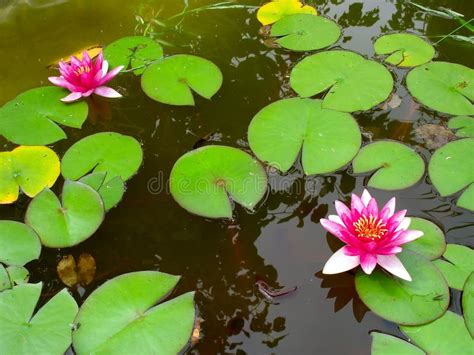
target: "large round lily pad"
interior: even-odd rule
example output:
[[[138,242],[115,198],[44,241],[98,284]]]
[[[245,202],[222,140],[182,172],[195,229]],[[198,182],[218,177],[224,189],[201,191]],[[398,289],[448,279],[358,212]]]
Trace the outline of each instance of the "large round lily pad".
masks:
[[[60,99],[67,95],[67,91],[58,87],[47,86],[29,90],[19,95],[11,101],[5,104],[0,110],[0,134],[13,143],[25,145],[44,145],[51,144],[62,139],[66,138],[66,134],[57,124],[75,128],[80,128],[87,117],[88,111],[88,106],[86,102],[79,102],[67,104],[60,101]]]
[[[64,184],[61,201],[56,196],[51,190],[45,189],[33,199],[28,207],[25,218],[26,223],[34,229],[40,237],[42,244],[48,247],[58,248],[74,246],[88,238],[96,231],[103,221],[104,215],[104,206],[101,197],[93,188],[86,184],[67,180]]]
[[[465,246],[453,244],[448,244],[445,252],[443,256],[445,260],[438,259],[433,262],[442,273],[446,279],[450,287],[460,290],[462,290],[467,279],[474,270],[474,251],[470,248]]]
[[[193,91],[204,98],[209,99],[220,89],[223,79],[220,69],[213,63],[203,58],[190,55],[175,55],[164,59],[148,67],[141,78],[141,85],[144,92],[152,99],[162,103],[173,105],[194,105]]]
[[[26,146],[20,146],[9,152],[0,152],[0,204],[6,204],[15,202],[18,198],[20,188],[27,196],[32,197],[36,196],[43,188],[53,186],[59,175],[60,169],[59,157],[49,147],[37,146],[32,147]]]
[[[108,181],[104,183],[107,174],[104,172],[97,173],[93,173],[85,176],[78,180],[78,181],[86,184],[92,187],[98,192],[104,202],[104,206],[105,212],[116,206],[122,199],[123,195],[125,191],[125,185],[121,177],[117,176]]]
[[[142,271],[119,276],[105,283],[91,294],[83,304],[76,318],[76,323],[80,325],[73,333],[73,345],[77,355],[88,354],[178,354],[188,342],[194,325],[195,312],[193,300],[194,292],[190,292],[154,306],[168,295],[179,281],[180,277],[153,271]]]
[[[442,316],[448,308],[450,299],[448,286],[439,270],[427,259],[415,253],[409,251],[405,251],[398,256],[411,276],[413,281],[406,281],[388,274],[378,268],[370,275],[365,274],[361,269],[357,272],[355,280],[356,289],[362,301],[375,313],[383,318],[396,323],[406,325],[416,325],[428,323]]]
[[[426,355],[423,351],[415,346],[401,339],[388,334],[384,334],[376,332],[371,332],[372,338],[371,355]]]
[[[296,14],[284,17],[277,22],[272,26],[271,33],[271,37],[280,37],[276,41],[279,45],[287,49],[295,51],[306,51],[315,50],[327,47],[335,43],[339,39],[341,32],[339,26],[334,22],[321,16],[316,16],[309,14]]]
[[[474,99],[474,70],[459,64],[444,62],[432,62],[413,69],[409,74],[406,80],[409,91],[414,97],[424,105],[432,109],[445,113],[456,115],[470,115],[474,114],[474,106],[472,102]]]
[[[393,89],[393,79],[391,73],[381,64],[366,59],[360,55],[349,51],[335,50],[319,53],[306,57],[292,69],[290,80],[291,86],[301,97],[310,97],[328,91],[323,100],[323,108],[347,112],[368,110],[387,99]]]
[[[34,314],[41,293],[42,283],[36,284],[23,284],[0,293],[0,349],[0,354],[5,355],[32,354],[43,354],[60,355],[64,354],[71,344],[72,325],[78,309],[76,302],[65,289],[59,292]]]
[[[458,206],[474,211],[474,138],[468,138],[451,142],[438,149],[433,155],[430,161],[428,171],[433,184],[442,196],[447,196],[458,192],[467,187],[457,202]]]
[[[425,164],[422,158],[411,148],[403,144],[392,141],[379,141],[364,146],[359,152],[353,161],[353,170],[355,174],[367,173],[376,170],[369,180],[368,186],[380,189],[389,190],[395,190],[404,189],[414,185],[422,178],[425,170]]]
[[[85,137],[70,147],[63,157],[61,164],[61,171],[64,178],[74,180],[78,179],[92,171],[95,173],[103,172],[107,173],[104,182],[108,182],[118,175],[124,182],[132,177],[138,170],[141,165],[143,157],[142,149],[139,143],[135,138],[117,133],[111,132],[102,132]]]
[[[411,221],[409,228],[411,230],[418,230],[424,232],[423,236],[413,241],[403,245],[403,249],[416,252],[421,255],[426,256],[430,260],[437,259],[444,254],[446,247],[446,243],[444,233],[437,225],[432,222],[422,218],[410,217]]]
[[[262,199],[267,189],[267,176],[259,162],[246,153],[238,149],[224,146],[206,146],[187,153],[178,159],[173,168],[170,177],[170,187],[172,196],[185,209],[192,213],[211,218],[232,218],[232,205],[230,199],[249,209],[253,209],[258,202]]]
[[[313,7],[308,5],[304,5],[300,0],[273,0],[260,7],[257,13],[257,19],[264,25],[269,25],[276,22],[284,17],[289,16],[295,14],[306,14],[317,15],[317,10]]]
[[[451,355],[472,354],[473,342],[467,329],[466,328],[462,317],[450,311],[448,311],[440,318],[431,323],[418,326],[401,326],[400,328],[411,340],[415,344],[425,351],[428,354],[453,354]]]
[[[130,36],[121,38],[109,44],[104,50],[104,57],[109,63],[110,67],[124,66],[126,70],[127,68],[134,69],[133,72],[137,75],[142,74],[145,68],[143,67],[163,57],[163,50],[160,44],[148,37],[142,36]]]
[[[472,338],[474,338],[474,272],[472,272],[466,281],[463,289],[462,300],[462,305],[464,318],[466,326]]]
[[[294,164],[301,150],[303,167],[306,174],[322,174],[332,172],[346,165],[357,153],[361,144],[361,136],[358,124],[350,114],[322,108],[322,100],[292,98],[278,101],[267,106],[257,113],[250,124],[248,132],[248,137],[251,149],[259,159],[285,172]]]
[[[28,226],[19,222],[7,220],[0,220],[0,262],[9,265],[16,265],[20,266],[38,258],[41,251],[41,246],[40,241],[36,233]]]
[[[415,35],[406,33],[397,33],[393,34],[383,35],[375,41],[374,48],[377,55],[389,55],[385,58],[385,62],[401,67],[412,67],[427,63],[435,56],[435,50],[433,46],[421,38]]]
[[[474,138],[474,119],[473,117],[465,116],[459,116],[457,117],[453,117],[448,123],[448,128],[456,130],[455,135],[462,138],[469,137]]]

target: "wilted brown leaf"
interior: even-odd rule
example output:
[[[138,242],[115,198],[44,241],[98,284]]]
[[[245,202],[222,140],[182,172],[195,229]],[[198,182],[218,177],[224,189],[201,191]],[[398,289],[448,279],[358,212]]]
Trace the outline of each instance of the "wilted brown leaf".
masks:
[[[69,287],[75,286],[78,282],[78,276],[76,272],[76,263],[74,258],[71,254],[63,257],[60,261],[57,266],[57,272],[62,282]]]
[[[94,280],[96,271],[96,263],[94,258],[90,254],[84,253],[79,256],[77,264],[73,256],[71,255],[64,256],[60,261],[57,266],[57,272],[62,282],[69,287],[72,287],[78,284],[85,286],[89,284]]]
[[[425,124],[415,129],[415,135],[418,140],[422,141],[425,146],[429,149],[437,149],[451,141],[456,138],[454,133],[445,127],[441,125],[435,124]]]
[[[77,269],[79,277],[79,281],[82,286],[85,286],[89,284],[94,280],[96,272],[96,264],[95,260],[91,255],[86,253],[82,253],[79,257],[77,265]]]

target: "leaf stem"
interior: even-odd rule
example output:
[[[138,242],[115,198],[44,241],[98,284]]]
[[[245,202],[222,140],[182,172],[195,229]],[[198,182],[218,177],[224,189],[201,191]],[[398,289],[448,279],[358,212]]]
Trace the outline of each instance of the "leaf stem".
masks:
[[[448,34],[444,36],[439,40],[434,43],[434,45],[436,45],[438,44],[448,37],[464,27],[465,27],[471,23],[474,19],[474,18],[472,18],[468,21],[467,21],[460,26],[455,29]]]

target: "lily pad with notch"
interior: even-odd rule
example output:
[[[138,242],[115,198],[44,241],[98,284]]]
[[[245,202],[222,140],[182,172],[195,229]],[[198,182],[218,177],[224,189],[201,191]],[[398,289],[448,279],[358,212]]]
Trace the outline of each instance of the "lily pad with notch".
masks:
[[[155,271],[142,271],[122,275],[106,282],[92,293],[86,300],[80,309],[75,322],[81,325],[73,332],[73,347],[78,355],[95,353],[112,354],[120,353],[125,354],[139,353],[144,354],[152,353],[159,354],[178,354],[184,348],[191,336],[195,317],[195,312],[193,299],[194,292],[187,293],[170,300],[154,305],[166,298],[179,281],[179,277]]]
[[[265,161],[283,172],[287,171],[296,161],[302,149],[302,162],[305,174],[323,174],[333,172],[347,164],[357,153],[361,144],[361,135],[359,126],[353,117],[347,113],[324,109],[321,100],[317,100],[297,98],[290,98],[277,101],[265,107],[256,114],[249,125],[248,134],[249,143],[252,150],[260,160]]]
[[[398,256],[411,276],[413,281],[406,281],[390,275],[378,268],[370,275],[365,274],[361,269],[357,272],[355,280],[356,289],[361,299],[374,313],[387,320],[403,325],[416,325],[429,323],[443,315],[448,308],[450,299],[449,288],[443,276],[439,271],[430,261],[416,253],[409,251],[404,251]]]
[[[369,179],[368,186],[375,188],[386,190],[395,190],[404,189],[412,186],[418,182],[423,176],[425,171],[425,164],[421,156],[408,146],[394,141],[378,141],[367,145],[362,148],[352,162],[354,173],[361,174],[376,171]]]
[[[442,272],[450,287],[460,290],[462,290],[468,278],[474,270],[474,251],[470,248],[465,246],[454,244],[448,244],[445,252],[443,255],[444,260],[440,259],[433,262],[436,267]]]
[[[143,155],[142,149],[139,143],[135,138],[117,133],[111,132],[103,132],[88,136],[75,143],[68,149],[63,157],[61,164],[61,170],[62,174],[65,179],[76,180],[91,172],[98,173],[103,172],[107,174],[103,183],[107,183],[116,177],[120,177],[124,181],[126,181],[135,175],[142,163]]]
[[[78,307],[73,297],[64,289],[58,293],[33,315],[41,294],[42,284],[23,284],[0,293],[0,312],[2,316],[0,320],[0,353],[6,355],[29,354],[44,354],[59,355],[64,354],[71,344],[72,324],[77,313]]]
[[[34,229],[39,236],[43,245],[52,248],[57,248],[70,247],[76,245],[90,237],[100,226],[104,218],[104,207],[103,202],[98,192],[88,185],[78,182],[66,180],[63,187],[61,202],[58,198],[51,190],[45,189],[33,199],[27,209],[25,219],[26,223]]]
[[[129,68],[133,70],[134,74],[139,75],[143,73],[146,68],[144,67],[163,57],[163,49],[159,43],[148,37],[142,36],[131,36],[121,38],[107,45],[104,50],[104,57],[109,63],[110,67],[124,66],[126,70]]]
[[[464,190],[459,198],[457,202],[457,206],[474,211],[474,137],[454,141],[447,144],[435,151],[429,163],[428,171],[433,185],[439,192],[441,196],[448,196]]]
[[[472,272],[466,281],[463,288],[462,301],[462,306],[465,323],[468,330],[472,338],[474,338],[474,272]]]
[[[0,262],[9,265],[22,266],[31,261],[38,259],[41,251],[41,245],[39,237],[32,228],[20,222],[8,220],[0,220]]]
[[[273,0],[261,6],[257,12],[257,18],[259,22],[266,26],[274,23],[281,19],[294,14],[309,14],[314,16],[318,14],[314,7],[308,5],[304,5],[300,0]]]
[[[424,105],[434,110],[444,113],[455,115],[470,115],[474,114],[474,106],[472,102],[474,99],[474,70],[463,65],[445,62],[431,62],[411,70],[406,78],[407,86],[412,96]]]
[[[33,89],[24,92],[5,104],[0,110],[0,134],[13,143],[23,145],[45,145],[54,143],[67,137],[63,129],[58,126],[58,124],[74,128],[81,128],[88,115],[88,107],[87,103],[83,101],[67,104],[59,100],[65,96],[66,91],[60,87],[47,86]]]
[[[435,50],[433,46],[421,38],[415,35],[406,33],[397,33],[380,36],[375,42],[374,45],[375,52],[379,55],[389,55],[384,59],[387,63],[401,67],[412,67],[424,64],[432,60],[435,54]]]
[[[309,14],[294,14],[296,15],[285,16],[273,25],[270,33],[272,37],[279,37],[276,41],[281,47],[295,51],[306,51],[315,50],[327,47],[337,42],[341,34],[339,26],[334,22],[322,16],[316,16]]]
[[[18,199],[20,188],[28,197],[34,197],[46,187],[50,187],[54,185],[59,175],[60,169],[60,163],[59,158],[54,151],[47,147],[39,146],[20,146],[9,152],[0,152],[0,204],[8,204],[14,202]]]
[[[232,218],[232,205],[230,199],[234,201],[248,209],[253,209],[258,202],[263,198],[267,188],[267,175],[258,161],[248,154],[236,148],[215,145],[213,146],[205,146],[191,151],[180,157],[173,167],[170,177],[170,189],[173,197],[180,206],[192,213],[209,218]]]
[[[166,58],[149,66],[144,73],[141,79],[141,86],[146,95],[152,99],[159,102],[172,105],[187,106],[185,105],[194,106],[194,99],[192,91],[207,99],[211,99],[221,87],[223,79],[220,69],[213,63],[203,58],[191,55],[175,55]]]
[[[339,111],[350,112],[368,110],[381,103],[389,97],[393,87],[393,78],[390,72],[381,64],[367,59],[353,52],[341,50],[333,50],[319,53],[306,57],[295,66],[291,72],[290,81],[291,86],[300,97],[309,97],[326,92],[324,97],[322,107]]]
[[[455,134],[456,134],[457,137],[464,138],[471,137],[469,138],[474,138],[474,119],[473,117],[465,116],[458,116],[450,119],[448,123],[448,128],[456,130]]]
[[[442,256],[446,249],[446,245],[445,236],[442,230],[437,225],[430,221],[422,218],[410,217],[411,222],[408,229],[422,231],[423,235],[422,237],[403,245],[403,249],[415,252],[428,258],[428,260],[434,260]]]
[[[104,183],[107,174],[103,172],[86,175],[78,180],[78,181],[86,184],[92,187],[98,192],[102,199],[104,203],[104,207],[105,211],[108,211],[118,205],[118,204],[122,199],[125,192],[125,184],[120,176],[117,176]]]
[[[371,351],[371,355],[401,355],[399,354],[408,355],[425,355],[425,352],[413,345],[408,342],[394,336],[377,332],[371,332],[372,340]]]

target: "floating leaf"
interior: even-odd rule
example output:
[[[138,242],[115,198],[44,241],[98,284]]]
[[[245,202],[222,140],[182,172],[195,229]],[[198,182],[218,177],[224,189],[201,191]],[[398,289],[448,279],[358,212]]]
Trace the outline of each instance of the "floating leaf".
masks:
[[[141,83],[142,88],[146,95],[159,102],[172,105],[195,105],[192,91],[209,100],[220,89],[223,79],[220,69],[214,64],[206,59],[190,55],[173,55],[149,66],[142,76]]]
[[[310,97],[329,90],[323,99],[323,108],[331,109],[339,111],[350,112],[370,109],[388,98],[393,88],[393,78],[389,71],[382,65],[376,62],[368,60],[353,52],[338,50],[333,50],[319,53],[306,57],[293,68],[290,79],[291,87],[302,97]]]
[[[470,275],[466,281],[463,289],[462,300],[462,305],[464,316],[465,324],[470,334],[474,339],[474,272],[470,274]]]
[[[12,287],[16,285],[24,284],[28,282],[29,280],[29,275],[30,277],[28,270],[22,266],[10,266],[6,269],[12,283]]]
[[[190,292],[155,306],[154,305],[164,299],[173,289],[180,277],[153,271],[144,271],[125,274],[108,281],[96,290],[86,299],[79,312],[75,322],[81,325],[73,334],[73,346],[78,355],[95,353],[108,354],[178,354],[188,342],[193,328],[195,312],[193,301],[194,292]]]
[[[474,211],[474,138],[466,138],[449,143],[435,151],[430,161],[428,171],[433,184],[442,196],[448,196],[458,192],[467,187],[467,188],[462,194],[457,202],[457,206]]]
[[[451,354],[455,355],[462,354],[470,354],[472,351],[473,343],[469,333],[466,328],[462,317],[448,310],[442,317],[431,323],[418,326],[401,326],[400,328],[411,340],[414,343],[429,354]]]
[[[438,259],[433,262],[435,265],[442,273],[446,279],[450,287],[460,290],[462,290],[467,279],[474,270],[474,251],[465,246],[453,244],[448,244],[445,252],[443,256],[445,260]]]
[[[284,48],[296,51],[306,51],[315,50],[327,47],[337,42],[341,34],[339,26],[334,22],[324,17],[307,14],[297,14],[288,16],[282,18],[272,26],[271,33],[271,37],[280,37],[276,42]]]
[[[410,217],[411,221],[409,228],[411,230],[418,230],[424,233],[422,237],[404,245],[402,249],[412,251],[427,257],[430,261],[439,258],[446,251],[446,245],[444,233],[437,225],[425,219],[413,217]]]
[[[374,44],[374,48],[377,55],[390,55],[385,60],[385,62],[401,67],[411,67],[420,65],[431,61],[435,54],[435,50],[433,46],[421,38],[415,35],[404,33],[399,33],[393,34],[384,35],[377,39]]]
[[[107,173],[104,183],[110,182],[114,178],[118,176],[125,182],[136,173],[141,165],[143,157],[143,153],[140,144],[135,138],[117,133],[111,132],[102,132],[85,137],[70,147],[63,157],[61,164],[61,171],[64,178],[74,180],[78,179],[92,171],[95,173],[103,172]]]
[[[5,267],[1,264],[0,265],[0,292],[2,292],[6,290],[11,288],[12,286],[11,280],[9,275]],[[0,333],[1,335],[1,331]]]
[[[409,251],[405,251],[399,255],[400,259],[412,278],[412,281],[406,281],[388,274],[378,268],[370,275],[365,274],[361,269],[357,272],[355,280],[356,289],[362,301],[375,313],[383,318],[396,323],[406,325],[415,325],[428,323],[438,318],[445,313],[448,307],[450,298],[448,285],[439,271],[431,262],[417,254]]]
[[[83,183],[66,180],[63,189],[61,202],[51,190],[45,189],[33,199],[28,207],[25,218],[26,223],[34,229],[40,237],[42,244],[48,247],[57,248],[68,247],[73,246],[87,239],[96,231],[103,221],[104,215],[104,209],[102,200],[97,192],[89,186]]]
[[[453,117],[448,123],[448,127],[451,129],[455,129],[456,131],[456,136],[464,138],[465,137],[470,137],[474,138],[474,118],[467,116],[460,116],[456,117]]]
[[[68,104],[59,101],[66,93],[64,89],[57,87],[48,86],[32,89],[24,92],[11,101],[5,104],[0,110],[0,134],[13,143],[27,145],[44,145],[51,144],[60,140],[66,138],[66,134],[57,124],[63,125],[75,128],[80,128],[87,117],[88,111],[88,104],[84,101]]]
[[[0,293],[0,335],[0,353],[4,355],[33,354],[63,355],[71,344],[71,326],[78,310],[76,302],[65,289],[58,293],[33,315],[41,293],[42,283],[36,284],[23,284]]]
[[[79,256],[77,264],[75,259],[72,255],[68,255],[63,257],[58,264],[56,268],[58,275],[62,282],[69,287],[73,287],[79,284],[82,286],[87,286],[94,280],[96,271],[96,264],[95,260],[91,255],[86,253],[83,253]]]
[[[163,57],[163,50],[160,44],[148,37],[142,36],[130,36],[121,38],[109,44],[104,50],[104,57],[109,63],[110,67],[124,66],[126,70],[128,68],[134,69],[134,73],[139,76],[146,69],[143,67]]]
[[[125,191],[125,185],[121,177],[117,176],[105,183],[104,182],[106,176],[106,172],[101,172],[97,173],[93,173],[85,176],[77,181],[82,182],[90,186],[96,190],[100,195],[104,203],[105,212],[116,206],[122,199],[123,195]]]
[[[276,22],[281,19],[287,16],[294,14],[306,14],[317,15],[317,10],[313,7],[308,5],[304,5],[300,0],[274,0],[267,3],[260,7],[257,13],[257,17],[258,21],[264,25],[269,25]]]
[[[191,151],[180,157],[173,167],[170,177],[170,187],[172,195],[179,205],[192,213],[211,218],[232,218],[232,206],[229,198],[251,210],[263,197],[267,188],[267,177],[261,165],[249,155],[238,149],[224,146],[206,146]]]
[[[28,197],[34,197],[46,187],[52,187],[59,176],[60,168],[60,164],[59,159],[55,152],[48,147],[38,146],[31,147],[25,146],[20,146],[9,152],[0,152],[0,204],[8,204],[14,202],[18,199],[20,188]]]
[[[424,355],[425,353],[421,350],[413,345],[401,339],[388,334],[384,334],[376,332],[371,333],[372,338],[371,355]]]
[[[391,141],[380,141],[366,145],[361,149],[353,161],[353,171],[357,174],[365,173],[377,170],[372,176],[368,182],[368,186],[380,189],[389,190],[397,190],[407,188],[417,183],[423,176],[425,169],[425,165],[423,160],[414,150],[403,144]]]
[[[7,220],[0,220],[0,262],[9,265],[14,265],[21,266],[33,260],[38,259],[41,251],[41,245],[37,234],[28,226],[19,222]]]
[[[434,110],[455,115],[470,115],[474,114],[474,106],[471,102],[474,98],[474,70],[459,64],[444,62],[432,62],[416,68],[409,72],[406,80],[408,88],[411,94],[424,105]]]
[[[250,124],[248,134],[249,143],[252,150],[260,160],[264,161],[284,172],[288,171],[298,157],[301,150],[303,167],[306,174],[322,174],[332,172],[344,166],[355,156],[361,145],[361,136],[358,124],[350,114],[322,108],[322,100],[292,98],[278,101],[267,106],[257,113]]]

